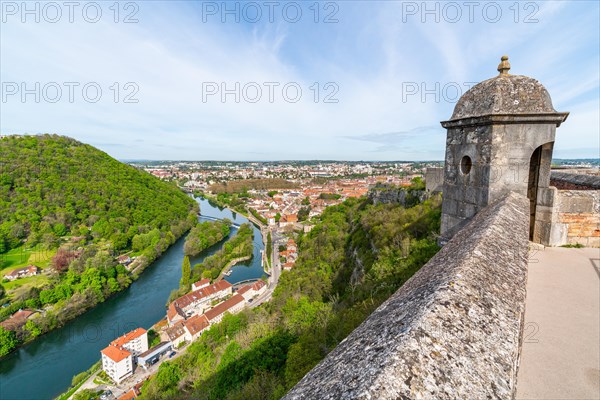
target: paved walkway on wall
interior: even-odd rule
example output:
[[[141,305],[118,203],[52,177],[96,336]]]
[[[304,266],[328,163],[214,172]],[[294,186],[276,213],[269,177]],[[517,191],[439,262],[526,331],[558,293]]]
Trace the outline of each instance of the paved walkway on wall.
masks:
[[[561,399],[600,399],[600,249],[548,248],[530,251],[523,345],[517,385],[517,399]]]

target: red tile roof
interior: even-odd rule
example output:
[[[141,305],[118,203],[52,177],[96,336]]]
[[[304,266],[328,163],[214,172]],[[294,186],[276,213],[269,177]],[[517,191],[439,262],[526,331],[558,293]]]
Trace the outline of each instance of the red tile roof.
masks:
[[[101,354],[102,353],[114,361],[118,363],[132,354],[130,352],[126,350],[112,344],[101,350]]]
[[[212,295],[218,292],[226,290],[231,287],[232,287],[231,283],[224,280],[222,280],[216,283],[189,293],[175,300],[174,301],[175,305],[181,308],[184,308],[196,301],[200,301],[201,299]]]
[[[172,327],[167,329],[166,332],[170,340],[173,341],[178,338],[182,335],[184,334],[184,322],[182,321],[177,321],[179,322],[175,323]]]
[[[26,323],[27,319],[35,313],[29,310],[28,310],[20,310],[15,312],[12,316],[4,321],[0,322],[0,326],[1,326],[8,330],[15,330]]]
[[[210,285],[211,280],[208,278],[204,278],[199,281],[193,283],[192,285],[196,287],[204,287]]]
[[[208,320],[205,315],[195,315],[185,322],[184,324],[187,329],[192,336],[200,332],[201,332],[205,329],[210,325]]]
[[[238,294],[242,295],[248,291],[252,289],[252,285],[246,285],[237,290],[236,294]]]
[[[122,346],[131,341],[141,336],[147,332],[145,329],[141,328],[137,328],[116,339],[111,342],[111,345],[118,346]]]
[[[221,303],[209,310],[204,314],[209,321],[211,321],[220,315],[224,313],[236,305],[240,303],[245,301],[242,295],[236,294],[229,299]]]
[[[116,362],[120,362],[131,354],[130,352],[123,348],[125,344],[141,336],[147,332],[144,328],[137,328],[114,340],[105,348],[101,352],[111,359]]]
[[[167,311],[167,317],[170,322],[177,314],[176,308],[175,307],[175,303],[171,302],[173,303],[169,304]]]
[[[257,291],[263,287],[267,285],[266,284],[263,280],[259,280],[253,284],[252,287],[253,290]]]

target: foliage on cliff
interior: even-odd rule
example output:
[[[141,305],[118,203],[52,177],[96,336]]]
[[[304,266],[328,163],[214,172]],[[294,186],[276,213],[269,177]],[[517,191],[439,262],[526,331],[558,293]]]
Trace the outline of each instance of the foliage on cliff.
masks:
[[[156,376],[144,385],[142,399],[279,399],[373,311],[436,253],[435,234],[439,230],[440,212],[440,198],[436,197],[410,208],[387,204],[372,205],[367,199],[353,199],[327,209],[313,230],[298,240],[300,256],[293,271],[283,273],[271,302],[257,308],[232,316],[226,316],[221,324],[217,324],[188,347],[186,353],[176,360],[162,364]]]
[[[217,221],[210,221],[199,223],[193,228],[191,230],[186,239],[184,246],[184,253],[189,256],[195,256],[227,237],[230,232],[231,221],[227,219]]]

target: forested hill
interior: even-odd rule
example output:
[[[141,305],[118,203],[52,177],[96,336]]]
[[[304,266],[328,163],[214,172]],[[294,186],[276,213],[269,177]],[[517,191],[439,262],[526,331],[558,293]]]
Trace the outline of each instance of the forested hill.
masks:
[[[127,248],[135,235],[147,229],[172,230],[175,237],[183,233],[177,225],[186,219],[196,203],[177,188],[161,181],[148,174],[116,160],[99,150],[70,138],[53,135],[8,137],[0,139],[0,252],[17,247],[24,242],[31,246],[41,243],[49,247],[54,247],[59,237],[67,235],[86,236],[89,232],[93,239],[110,239],[116,251]]]
[[[70,138],[53,135],[9,137],[0,139],[0,275],[3,279],[0,290],[0,358],[17,346],[61,325],[130,285],[147,266],[197,222],[198,204],[174,186],[112,158],[103,152]],[[24,325],[11,320],[11,315],[20,309],[37,311]],[[37,274],[14,279],[13,273],[31,265],[37,267]]]

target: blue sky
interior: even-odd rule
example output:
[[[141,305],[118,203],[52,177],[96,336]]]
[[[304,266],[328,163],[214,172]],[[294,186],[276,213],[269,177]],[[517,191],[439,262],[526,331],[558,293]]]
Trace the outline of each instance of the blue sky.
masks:
[[[556,110],[572,112],[566,122],[557,131],[555,158],[599,157],[600,7],[597,1],[501,2],[476,2],[470,10],[466,2],[427,2],[394,1],[291,2],[222,2],[160,1],[119,3],[117,16],[112,2],[80,2],[72,9],[57,1],[57,7],[28,1],[29,14],[23,12],[22,3],[2,1],[0,76],[1,85],[0,134],[55,133],[70,136],[97,147],[120,159],[259,160],[299,159],[380,160],[413,160],[444,159],[445,131],[438,122],[450,118],[457,95],[475,83],[496,76],[500,55],[509,54],[513,73],[535,77],[549,89]],[[124,23],[126,15],[138,22]],[[222,89],[231,91],[222,98]]]

